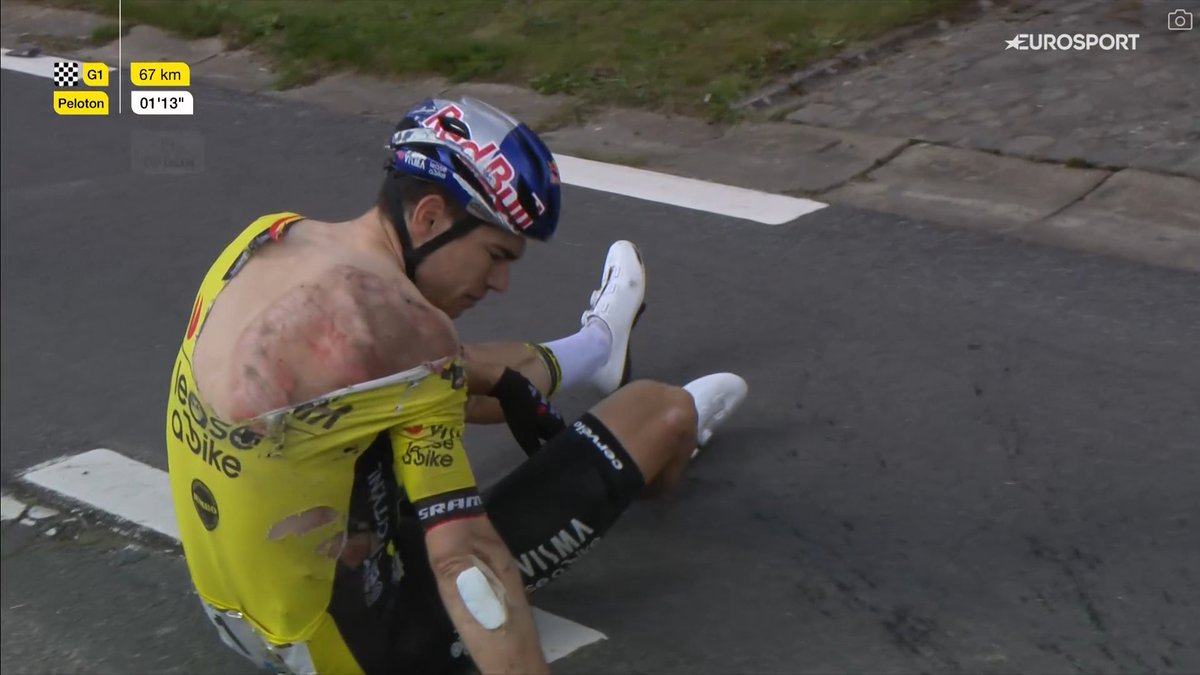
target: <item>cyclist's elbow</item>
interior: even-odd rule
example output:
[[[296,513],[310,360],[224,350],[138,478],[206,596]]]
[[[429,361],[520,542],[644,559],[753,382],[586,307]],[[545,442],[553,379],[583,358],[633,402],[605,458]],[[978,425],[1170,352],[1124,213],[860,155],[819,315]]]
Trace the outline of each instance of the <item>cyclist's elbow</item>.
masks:
[[[441,549],[436,555],[431,548],[430,562],[443,597],[466,610],[466,614],[452,611],[452,615],[458,614],[457,624],[468,616],[485,629],[494,630],[505,625],[513,609],[513,594],[522,595],[522,590],[512,557],[498,536],[490,537],[485,533],[478,533],[465,538],[456,538],[458,545]]]
[[[459,575],[473,567],[485,566],[496,576],[503,579],[515,573],[515,563],[506,545],[485,518],[445,524],[426,535],[431,567],[439,580],[454,582]]]

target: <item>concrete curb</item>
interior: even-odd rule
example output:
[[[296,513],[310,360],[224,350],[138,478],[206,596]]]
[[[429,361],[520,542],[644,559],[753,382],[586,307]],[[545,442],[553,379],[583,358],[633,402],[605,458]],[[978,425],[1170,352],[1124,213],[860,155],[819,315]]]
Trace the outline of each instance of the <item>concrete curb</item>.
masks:
[[[1014,4],[1014,0],[980,0],[961,9],[950,18],[939,18],[896,29],[880,37],[830,58],[811,65],[797,72],[778,83],[769,86],[736,103],[734,107],[739,110],[756,112],[764,116],[773,118],[800,105],[800,98],[805,88],[864,65],[875,63],[915,41],[936,36],[959,24],[969,21],[988,11],[1004,10]]]
[[[751,122],[724,129],[700,120],[616,108],[589,110],[570,96],[545,96],[519,87],[485,83],[451,84],[438,78],[406,81],[342,73],[288,92],[271,90],[272,75],[267,61],[249,52],[228,52],[211,40],[187,42],[150,27],[136,27],[122,40],[125,60],[191,60],[195,79],[287,100],[299,100],[347,113],[393,119],[401,110],[431,95],[471,95],[493,100],[540,130],[555,152],[729,184],[873,209],[957,227],[970,227],[1200,273],[1200,180],[1120,167],[1084,168],[929,143],[915,138],[891,137],[796,123]],[[47,13],[62,11],[14,3],[3,4],[5,40],[10,40],[35,18],[41,28],[53,24]],[[116,62],[114,44],[63,55]],[[916,29],[881,43],[878,50],[921,32]],[[74,12],[68,24],[76,31],[87,22]]]
[[[770,86],[735,104],[735,109],[758,112],[766,116],[773,116],[799,105],[799,97],[805,87],[838,75],[846,71],[877,60],[883,55],[894,51],[913,40],[932,36],[945,29],[947,23],[942,19],[899,29],[867,45],[812,65],[794,74],[782,82]]]

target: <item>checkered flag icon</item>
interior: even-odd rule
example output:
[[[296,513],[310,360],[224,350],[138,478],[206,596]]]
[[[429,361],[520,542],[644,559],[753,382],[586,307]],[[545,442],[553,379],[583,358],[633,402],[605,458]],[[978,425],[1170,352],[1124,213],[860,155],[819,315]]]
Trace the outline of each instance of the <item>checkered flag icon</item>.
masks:
[[[53,62],[53,80],[56,87],[71,87],[80,85],[81,75],[81,64],[78,62]]]

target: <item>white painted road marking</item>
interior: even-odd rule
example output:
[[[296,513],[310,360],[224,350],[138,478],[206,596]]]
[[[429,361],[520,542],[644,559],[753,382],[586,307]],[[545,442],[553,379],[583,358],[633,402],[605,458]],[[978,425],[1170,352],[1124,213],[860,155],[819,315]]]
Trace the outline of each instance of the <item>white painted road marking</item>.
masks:
[[[19,57],[9,56],[11,49],[0,49],[0,68],[37,76],[49,79],[53,78],[55,62],[62,62],[85,63],[82,61],[66,57],[58,57],[47,55],[41,55],[30,57]],[[117,69],[109,66],[110,73]],[[90,89],[81,85],[80,90]]]
[[[149,529],[177,540],[179,535],[167,473],[107,449],[98,449],[80,454],[57,459],[30,469],[21,476],[25,481],[116,516],[140,527]]]
[[[556,155],[563,183],[696,210],[773,225],[783,224],[828,206],[822,202],[752,190],[640,169],[561,155]]]
[[[8,495],[2,495],[0,498],[0,522],[4,522],[17,519],[25,512],[26,506],[24,503]]]
[[[556,154],[561,180],[566,184],[760,223],[768,225],[780,225],[829,206],[822,202],[753,190],[619,165]],[[52,78],[54,61],[72,60],[64,57],[42,56],[23,58],[8,56],[9,49],[4,49],[0,61],[0,67],[46,78]]]
[[[575,622],[537,608],[533,606],[532,611],[545,659],[549,664],[564,657],[585,646],[608,638],[604,634]]]
[[[107,449],[97,449],[76,455],[59,458],[30,468],[21,475],[22,480],[98,510],[117,516],[124,520],[178,540],[178,531],[167,473]],[[551,662],[564,657],[582,647],[607,638],[600,632],[559,616],[534,608],[533,613],[547,661]],[[18,505],[24,511],[24,505],[5,496],[5,516]]]

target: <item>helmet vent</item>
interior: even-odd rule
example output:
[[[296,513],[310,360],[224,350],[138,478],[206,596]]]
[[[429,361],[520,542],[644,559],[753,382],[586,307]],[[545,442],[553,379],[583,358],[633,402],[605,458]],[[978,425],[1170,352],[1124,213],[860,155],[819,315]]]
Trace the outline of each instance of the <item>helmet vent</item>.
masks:
[[[460,137],[470,139],[470,131],[466,124],[458,119],[447,115],[443,115],[437,118],[441,126],[448,131]]]
[[[539,212],[531,190],[527,182],[522,178],[516,179],[516,191],[518,201],[528,215],[535,218],[539,216]]]

